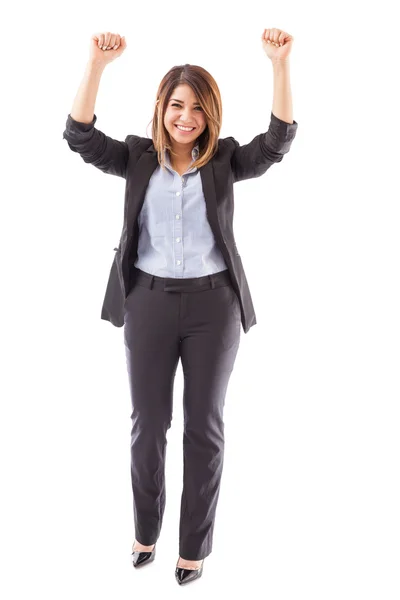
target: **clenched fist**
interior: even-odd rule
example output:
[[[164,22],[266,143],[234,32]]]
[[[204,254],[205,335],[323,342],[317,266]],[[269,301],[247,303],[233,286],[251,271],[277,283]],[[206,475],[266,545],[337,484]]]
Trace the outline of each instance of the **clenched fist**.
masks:
[[[125,39],[118,34],[114,34],[110,32],[103,33],[92,34],[90,46],[90,60],[104,66],[117,58],[123,53],[127,46]]]

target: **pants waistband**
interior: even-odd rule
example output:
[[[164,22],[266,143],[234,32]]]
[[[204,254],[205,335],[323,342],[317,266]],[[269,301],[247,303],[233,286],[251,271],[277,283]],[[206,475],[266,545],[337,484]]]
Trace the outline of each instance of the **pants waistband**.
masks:
[[[232,284],[228,269],[215,273],[200,277],[192,278],[166,278],[150,274],[134,267],[135,274],[134,283],[146,287],[165,291],[186,292],[191,292],[202,291]]]

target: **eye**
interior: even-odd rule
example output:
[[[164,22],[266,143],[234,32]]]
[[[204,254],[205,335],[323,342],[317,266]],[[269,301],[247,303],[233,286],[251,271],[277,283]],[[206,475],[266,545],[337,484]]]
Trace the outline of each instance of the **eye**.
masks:
[[[172,106],[176,106],[180,108],[182,106],[176,103],[173,104],[172,105]],[[198,108],[201,110],[203,109],[199,106],[195,107]]]

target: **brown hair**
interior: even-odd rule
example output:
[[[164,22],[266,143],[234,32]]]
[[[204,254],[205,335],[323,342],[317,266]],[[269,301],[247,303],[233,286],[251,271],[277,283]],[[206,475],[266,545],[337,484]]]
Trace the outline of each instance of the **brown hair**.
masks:
[[[199,154],[197,159],[192,163],[191,168],[195,167],[199,168],[207,163],[218,150],[218,141],[222,120],[222,104],[221,97],[217,83],[208,71],[197,65],[186,64],[172,67],[162,79],[158,87],[156,104],[153,117],[149,124],[152,122],[152,134],[153,144],[157,152],[159,165],[165,170],[164,151],[169,150],[171,156],[176,156],[172,149],[169,134],[164,124],[164,117],[169,101],[174,90],[178,85],[187,84],[191,87],[198,100],[205,114],[206,128],[196,140],[199,145]]]

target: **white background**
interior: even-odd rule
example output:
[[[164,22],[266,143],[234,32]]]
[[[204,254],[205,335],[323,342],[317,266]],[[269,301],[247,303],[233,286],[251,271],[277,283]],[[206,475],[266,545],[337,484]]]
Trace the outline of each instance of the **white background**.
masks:
[[[62,134],[88,58],[90,35],[104,30],[126,35],[127,51],[104,71],[96,103],[97,127],[118,140],[131,133],[149,138],[156,91],[161,78],[174,64],[200,64],[216,78],[223,100],[222,138],[232,135],[243,145],[268,128],[273,94],[272,66],[259,41],[264,28],[278,27],[295,36],[290,62],[294,114],[299,130],[289,153],[262,177],[235,184],[235,234],[256,310],[257,324],[242,339],[225,401],[225,462],[212,552],[205,560],[203,578],[187,587],[192,598],[243,596],[276,600],[399,599],[399,560],[399,358],[399,98],[394,87],[398,79],[398,29],[387,3],[249,2],[235,6],[214,2],[116,2],[21,3],[6,14],[2,46],[2,167],[1,187],[2,324],[1,429],[1,596],[10,600],[25,598],[89,600],[173,597],[179,591],[173,574],[178,557],[178,530],[182,475],[182,371],[179,363],[174,390],[174,413],[167,446],[167,504],[155,562],[142,570],[132,569],[130,556],[134,535],[130,471],[130,401],[122,330],[100,319],[101,306],[123,219],[124,180],[101,172],[70,151]]]

